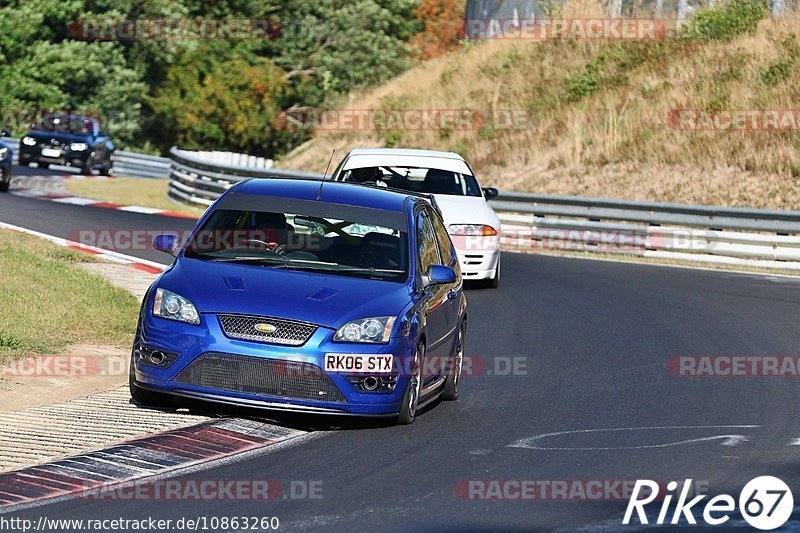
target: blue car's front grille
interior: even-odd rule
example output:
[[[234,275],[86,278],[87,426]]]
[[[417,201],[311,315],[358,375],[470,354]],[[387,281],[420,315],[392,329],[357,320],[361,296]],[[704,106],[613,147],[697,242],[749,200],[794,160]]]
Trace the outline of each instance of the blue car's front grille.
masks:
[[[231,392],[283,398],[346,403],[342,393],[328,376],[318,367],[312,364],[220,353],[205,353],[198,357],[178,374],[174,381],[183,384]]]
[[[263,317],[244,315],[219,315],[218,317],[224,333],[229,338],[292,346],[300,346],[306,343],[316,330],[316,326],[306,323]]]

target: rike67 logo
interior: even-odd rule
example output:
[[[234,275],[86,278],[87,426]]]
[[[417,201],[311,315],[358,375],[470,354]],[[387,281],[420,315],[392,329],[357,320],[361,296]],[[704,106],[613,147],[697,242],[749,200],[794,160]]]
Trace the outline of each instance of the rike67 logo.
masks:
[[[747,523],[754,528],[761,530],[774,530],[784,525],[791,516],[794,504],[792,492],[786,483],[776,477],[768,476],[760,476],[748,482],[739,494],[738,503],[738,511]],[[659,525],[669,524],[676,525],[684,518],[689,525],[698,524],[693,512],[701,512],[701,503],[708,495],[699,495],[689,500],[689,495],[693,480],[686,480],[678,495],[678,482],[669,482],[655,523]],[[659,486],[656,481],[646,480],[637,480],[627,507],[622,524],[629,525],[635,510],[640,524],[649,524],[645,506],[655,501],[659,496]],[[713,526],[725,524],[737,510],[737,503],[733,496],[722,494],[713,497],[702,506],[702,518],[706,524]],[[671,504],[676,495],[678,499],[671,510]]]

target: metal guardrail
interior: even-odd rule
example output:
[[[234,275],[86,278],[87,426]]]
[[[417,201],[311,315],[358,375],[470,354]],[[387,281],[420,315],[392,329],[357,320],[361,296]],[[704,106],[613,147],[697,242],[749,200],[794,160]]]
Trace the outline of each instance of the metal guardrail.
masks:
[[[506,248],[527,250],[553,250],[608,253],[708,263],[800,270],[800,211],[783,211],[704,206],[566,196],[556,196],[502,191],[490,204],[498,213],[503,223],[502,242]],[[321,179],[323,175],[285,170],[252,168],[209,162],[199,154],[173,148],[169,195],[175,199],[207,207],[228,188],[243,179],[276,177]]]
[[[162,179],[166,179],[169,177],[171,160],[168,158],[119,150],[115,152],[114,171],[114,175],[119,176],[129,176]],[[1,140],[13,150],[14,154],[12,162],[16,165],[18,161],[20,139],[16,138],[2,138]]]
[[[322,175],[296,171],[222,164],[204,159],[201,153],[186,151],[173,147],[170,152],[172,159],[169,189],[168,193],[171,198],[204,207],[211,205],[222,193],[234,184],[249,178],[276,178],[321,179]]]
[[[144,177],[148,178],[165,179],[169,178],[171,164],[171,160],[168,158],[123,151],[117,151],[115,154],[114,171],[115,175],[120,176]]]
[[[515,249],[606,253],[694,262],[800,271],[800,212],[717,207],[558,196],[549,196],[520,193],[503,193],[491,204],[503,221],[502,242],[505,247]]]
[[[697,262],[752,266],[800,271],[800,211],[785,211],[703,206],[581,197],[544,195],[514,192],[502,192],[489,203],[499,214],[503,223],[502,242],[506,248],[529,250],[554,250],[609,253]],[[282,178],[321,179],[323,175],[318,174],[253,166],[243,166],[209,161],[208,154],[171,148],[171,158],[116,151],[115,174],[169,179],[169,197],[203,207],[208,206],[233,184],[248,178]],[[14,163],[18,163],[19,139],[2,138],[14,151]]]
[[[552,216],[581,218],[595,221],[608,220],[645,223],[649,225],[676,225],[699,228],[757,231],[767,231],[785,234],[800,233],[800,211],[784,211],[676,204],[565,196],[555,196],[510,192],[504,192],[490,203],[496,210],[532,214],[539,217]]]
[[[274,167],[274,160],[242,153],[219,151],[197,151],[191,152],[203,160],[217,164],[247,167],[248,168],[260,168],[265,169]]]

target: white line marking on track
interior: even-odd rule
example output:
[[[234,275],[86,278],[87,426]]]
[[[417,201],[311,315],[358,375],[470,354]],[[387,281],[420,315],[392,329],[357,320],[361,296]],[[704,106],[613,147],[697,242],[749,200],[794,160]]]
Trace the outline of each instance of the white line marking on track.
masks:
[[[0,229],[6,229],[38,237],[61,246],[71,247],[81,249],[101,256],[110,261],[123,264],[137,264],[144,265],[161,270],[167,269],[167,265],[143,259],[113,251],[103,249],[69,240],[6,223],[0,221]]]
[[[117,208],[117,210],[137,213],[146,214],[157,214],[162,213],[166,210],[161,209],[151,208],[139,206],[124,206]]]
[[[78,197],[66,197],[64,198],[51,198],[50,201],[66,204],[77,205],[85,206],[93,203],[97,203],[99,201],[86,198]]]
[[[662,448],[709,441],[722,440],[721,445],[730,447],[738,445],[749,440],[748,436],[737,434],[726,434],[695,438],[657,444],[647,444],[626,446],[568,447],[548,446],[540,444],[540,441],[557,436],[581,434],[594,434],[608,432],[626,432],[672,430],[717,429],[749,429],[762,427],[758,425],[731,425],[727,426],[663,426],[593,429],[586,429],[546,433],[517,440],[506,447],[542,450],[573,451],[602,450],[626,450]]]

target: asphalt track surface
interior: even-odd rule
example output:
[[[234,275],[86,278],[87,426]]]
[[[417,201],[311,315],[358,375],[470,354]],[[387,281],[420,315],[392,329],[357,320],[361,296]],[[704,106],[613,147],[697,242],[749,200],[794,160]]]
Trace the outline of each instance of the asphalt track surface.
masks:
[[[530,255],[504,254],[504,278],[498,290],[468,290],[470,320],[466,352],[493,372],[463,377],[460,401],[440,403],[420,414],[413,426],[388,426],[375,422],[344,423],[339,419],[281,416],[275,421],[318,432],[297,445],[186,475],[185,480],[278,480],[286,488],[293,482],[321,482],[321,499],[281,499],[273,502],[223,501],[62,501],[14,514],[28,518],[160,518],[244,516],[278,516],[283,530],[516,530],[576,529],[635,530],[621,525],[625,501],[485,501],[464,499],[455,490],[467,480],[697,480],[707,485],[709,494],[730,494],[737,498],[746,481],[761,475],[776,475],[794,488],[796,502],[800,483],[800,446],[791,444],[800,437],[798,378],[678,378],[666,371],[667,360],[674,355],[798,355],[799,338],[800,282],[784,278]],[[55,203],[0,194],[0,220],[62,237],[75,228],[98,228],[183,230],[191,221]],[[513,357],[526,364],[513,375],[497,375]],[[513,443],[551,433],[560,433],[529,442],[529,447],[510,447]],[[800,530],[800,515],[796,512],[788,528]],[[162,261],[167,257],[145,252],[132,254]],[[739,519],[718,530],[746,526]]]

